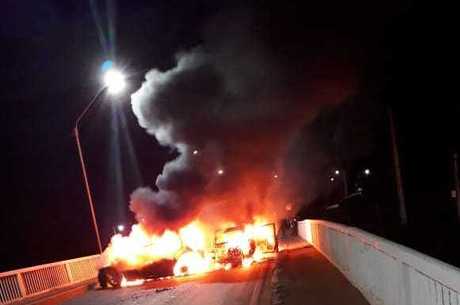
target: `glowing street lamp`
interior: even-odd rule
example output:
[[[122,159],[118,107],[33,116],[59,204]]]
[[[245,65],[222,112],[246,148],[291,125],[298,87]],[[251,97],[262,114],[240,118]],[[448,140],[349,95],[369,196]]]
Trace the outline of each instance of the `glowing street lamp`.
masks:
[[[109,94],[117,94],[124,90],[126,86],[126,83],[124,74],[120,71],[116,69],[112,68],[107,70],[104,74],[103,80]]]
[[[118,226],[117,224],[117,228],[118,232],[123,232],[125,230],[125,226],[123,224],[119,224]]]
[[[110,94],[116,94],[121,92],[126,86],[124,75],[119,71],[111,67],[112,63],[109,61],[103,64],[109,63],[110,68],[106,70],[103,77],[104,85],[94,96],[89,103],[80,114],[75,121],[74,132],[79,155],[83,178],[90,208],[94,230],[95,231],[99,253],[103,252],[99,231],[95,213],[92,195],[87,173],[85,162],[79,136],[79,127],[82,120],[106,90]]]
[[[365,170],[363,171],[366,176],[368,176],[372,173],[371,172],[369,168],[365,168],[367,169],[363,169]]]
[[[224,174],[224,170],[222,169],[218,169],[217,172],[218,175],[223,175]]]

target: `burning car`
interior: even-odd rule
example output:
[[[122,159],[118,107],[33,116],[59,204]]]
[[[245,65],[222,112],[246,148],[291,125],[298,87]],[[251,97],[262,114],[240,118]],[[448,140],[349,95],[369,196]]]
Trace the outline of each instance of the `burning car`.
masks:
[[[193,222],[176,232],[166,230],[161,236],[148,234],[140,225],[134,225],[129,236],[115,235],[112,239],[111,243],[103,254],[107,262],[106,266],[100,269],[98,275],[99,283],[102,288],[128,286],[136,284],[142,284],[145,279],[154,279],[172,276],[182,276],[203,273],[221,269],[226,270],[240,266],[247,267],[253,263],[261,261],[274,255],[277,251],[277,241],[274,223],[264,224],[257,223],[230,227],[214,232],[214,240],[208,243],[209,235],[198,222]]]
[[[215,236],[214,248],[215,254],[215,259],[217,263],[226,266],[226,268],[249,265],[253,262],[259,261],[276,252],[278,247],[276,236],[275,226],[272,222],[271,224],[261,225],[251,225],[231,227],[224,230],[220,230],[216,231]]]
[[[169,259],[163,259],[137,269],[131,269],[123,270],[113,266],[109,266],[101,268],[98,273],[98,280],[101,288],[113,287],[114,288],[119,288],[123,286],[130,286],[130,284],[142,284],[145,279],[152,279],[171,276],[173,275],[173,271],[176,261]]]

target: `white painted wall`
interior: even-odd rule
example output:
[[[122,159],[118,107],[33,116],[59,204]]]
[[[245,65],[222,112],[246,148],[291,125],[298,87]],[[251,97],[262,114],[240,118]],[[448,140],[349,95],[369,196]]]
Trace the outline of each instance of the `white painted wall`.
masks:
[[[314,220],[305,220],[298,223],[298,233],[301,237],[309,242],[343,273],[353,285],[358,288],[372,305],[460,305],[460,269],[406,247],[392,242],[356,228],[324,221]],[[347,304],[345,299],[343,304]]]

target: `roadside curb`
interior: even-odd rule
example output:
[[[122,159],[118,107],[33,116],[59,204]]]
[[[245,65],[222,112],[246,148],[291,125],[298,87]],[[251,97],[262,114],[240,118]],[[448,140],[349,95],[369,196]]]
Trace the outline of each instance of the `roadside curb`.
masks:
[[[276,264],[273,270],[271,280],[271,286],[272,290],[271,297],[271,305],[282,305],[285,303],[285,299],[287,295],[287,284],[288,280],[283,276],[282,258],[279,256],[276,261]]]

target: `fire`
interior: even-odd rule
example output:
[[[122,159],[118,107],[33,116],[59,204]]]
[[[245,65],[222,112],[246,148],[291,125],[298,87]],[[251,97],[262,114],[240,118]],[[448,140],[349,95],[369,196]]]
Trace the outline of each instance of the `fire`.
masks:
[[[123,276],[121,282],[121,287],[128,287],[139,286],[144,284],[145,280],[141,279],[140,279],[129,281]]]
[[[195,221],[187,225],[179,230],[179,235],[185,246],[189,248],[194,251],[205,250],[206,242],[204,231],[202,227],[200,227],[199,223]]]
[[[259,218],[252,223],[241,226],[233,226],[224,230],[220,230],[212,233],[204,224],[196,220],[184,226],[176,231],[166,230],[160,235],[150,234],[139,224],[133,225],[130,233],[127,237],[120,234],[113,235],[110,244],[104,253],[107,265],[116,266],[121,269],[137,269],[163,259],[170,259],[175,260],[173,273],[177,276],[197,274],[219,269],[227,270],[238,265],[246,268],[264,259],[267,252],[274,252],[276,242],[274,224],[266,225],[265,219]],[[143,284],[139,281],[128,281],[123,276],[122,283],[124,287]]]
[[[172,231],[167,230],[160,236],[154,235],[150,235],[139,225],[133,225],[129,236],[122,236],[121,234],[117,234],[112,237],[111,242],[105,253],[109,265],[118,264],[129,267],[138,267],[162,258],[175,258],[182,247],[182,242],[178,234]]]
[[[250,257],[248,258],[244,258],[242,262],[242,266],[245,268],[247,268],[251,266],[254,261],[254,259]]]
[[[254,256],[257,252],[257,256],[260,257],[261,255],[260,247],[258,245],[261,243],[266,243],[270,246],[275,247],[275,238],[272,227],[260,224],[264,222],[260,221],[253,224],[245,225],[243,230],[237,230],[225,232],[223,238],[223,242],[225,243],[225,247],[227,251],[233,248],[237,248],[241,250],[244,255]]]
[[[182,275],[197,274],[206,272],[210,271],[211,267],[211,262],[197,252],[192,251],[188,251],[181,255],[174,267],[174,275],[178,276]]]
[[[163,258],[174,258],[181,249],[182,245],[182,241],[177,233],[167,230],[166,230],[160,238],[155,239],[151,246],[150,252],[154,255]]]

